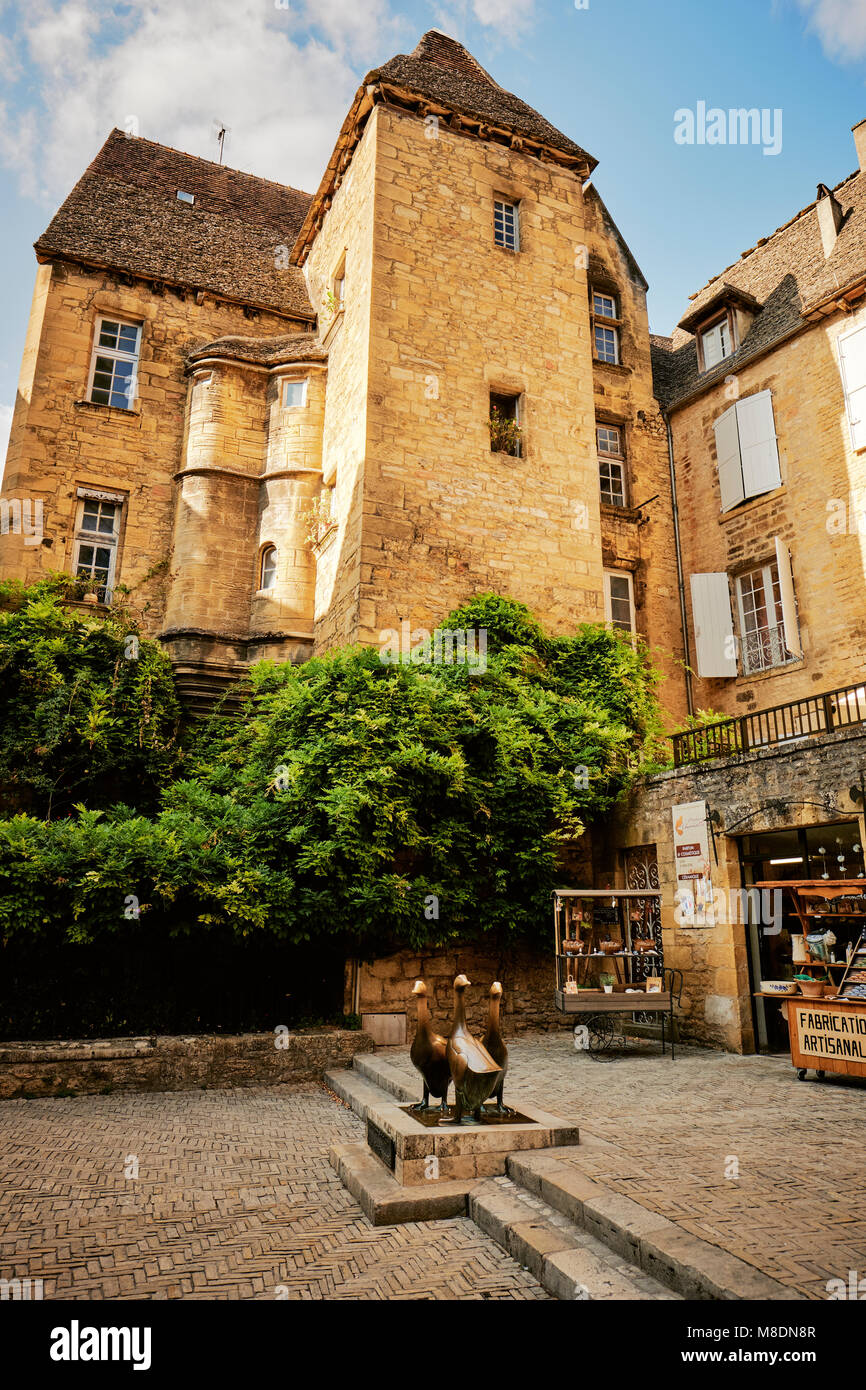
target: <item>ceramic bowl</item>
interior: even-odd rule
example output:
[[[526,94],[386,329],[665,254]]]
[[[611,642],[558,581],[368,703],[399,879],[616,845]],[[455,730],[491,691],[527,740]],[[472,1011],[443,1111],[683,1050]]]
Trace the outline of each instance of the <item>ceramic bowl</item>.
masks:
[[[761,980],[760,985],[763,993],[785,996],[795,995],[798,991],[798,983],[794,981],[772,981]]]
[[[824,992],[824,982],[813,980],[802,980],[797,982],[801,993],[806,997],[816,998],[822,996]]]

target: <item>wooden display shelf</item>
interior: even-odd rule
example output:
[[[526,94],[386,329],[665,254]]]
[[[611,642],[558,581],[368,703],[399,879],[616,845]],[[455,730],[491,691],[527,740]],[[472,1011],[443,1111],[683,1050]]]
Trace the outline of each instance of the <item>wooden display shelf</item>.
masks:
[[[805,1079],[808,1069],[814,1069],[819,1079],[827,1071],[866,1079],[866,1002],[836,997],[809,999],[802,996],[763,996],[775,998],[784,1009],[788,1024],[791,1059],[800,1080]]]

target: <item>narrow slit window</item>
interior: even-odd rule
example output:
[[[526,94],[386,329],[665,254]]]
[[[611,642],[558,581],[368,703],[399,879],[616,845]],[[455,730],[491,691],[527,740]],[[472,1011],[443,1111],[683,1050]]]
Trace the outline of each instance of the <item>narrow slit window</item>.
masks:
[[[506,249],[514,251],[519,249],[518,203],[499,199],[494,199],[494,236],[495,244]]]
[[[262,551],[260,570],[260,590],[269,590],[275,588],[277,573],[277,551],[275,547],[269,546]]]

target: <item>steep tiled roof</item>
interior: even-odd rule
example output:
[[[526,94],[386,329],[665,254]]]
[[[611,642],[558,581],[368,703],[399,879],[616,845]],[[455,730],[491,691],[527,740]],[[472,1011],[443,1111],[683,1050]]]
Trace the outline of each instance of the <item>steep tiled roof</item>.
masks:
[[[760,305],[737,351],[706,373],[699,373],[695,338],[681,326],[674,330],[669,348],[657,337],[652,347],[656,393],[663,406],[671,406],[736,371],[747,361],[802,328],[815,307],[856,285],[866,277],[866,175],[856,171],[833,191],[842,208],[843,218],[836,243],[828,258],[824,253],[816,203],[812,203],[768,237],[764,238],[695,294],[682,322],[695,328],[702,310],[709,312],[731,288]]]
[[[299,233],[292,255],[294,261],[302,263],[353,155],[374,104],[385,100],[414,110],[428,106],[435,112],[446,114],[452,127],[474,137],[521,145],[531,153],[541,153],[573,169],[582,178],[588,177],[598,162],[523,101],[500,86],[461,44],[436,30],[427,31],[410,55],[398,55],[367,74],[355,95],[320,184]]]
[[[311,199],[306,193],[213,163],[115,129],[35,245],[41,259],[55,256],[213,294],[248,305],[313,318],[303,279],[296,267],[277,268],[277,248],[292,246]],[[178,189],[194,195],[192,206],[177,199]]]
[[[215,357],[273,367],[296,361],[313,362],[326,362],[328,354],[317,335],[312,333],[298,333],[274,337],[225,336],[189,352],[187,360],[191,366],[202,360]]]
[[[440,103],[458,112],[500,125],[566,153],[582,157],[593,168],[596,162],[577,144],[558,130],[529,105],[500,86],[460,43],[437,30],[426,32],[410,55],[398,55],[366,76],[365,85],[380,81],[401,86],[421,96]]]

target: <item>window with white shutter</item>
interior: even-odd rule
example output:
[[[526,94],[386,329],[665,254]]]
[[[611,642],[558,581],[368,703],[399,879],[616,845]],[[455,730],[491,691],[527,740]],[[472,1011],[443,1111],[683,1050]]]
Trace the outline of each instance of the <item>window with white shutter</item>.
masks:
[[[698,675],[710,678],[728,678],[737,676],[736,647],[727,573],[692,574],[690,582]]]
[[[854,451],[866,448],[866,326],[839,339],[840,366],[853,447]]]
[[[716,441],[721,502],[721,511],[726,512],[744,500],[745,495],[739,441],[736,406],[732,406],[717,419],[714,426]]]
[[[733,405],[716,420],[714,427],[716,440],[722,512],[728,511],[747,498],[763,494],[781,485],[781,477],[771,391],[764,391],[744,398]]]

